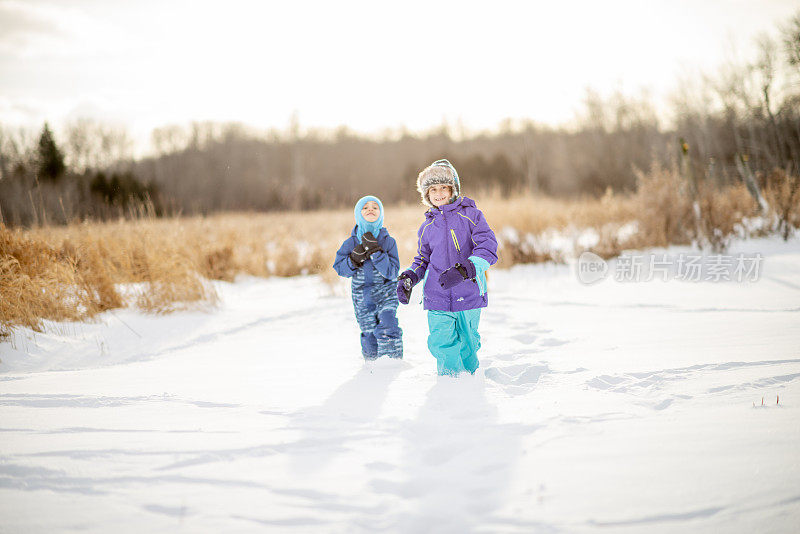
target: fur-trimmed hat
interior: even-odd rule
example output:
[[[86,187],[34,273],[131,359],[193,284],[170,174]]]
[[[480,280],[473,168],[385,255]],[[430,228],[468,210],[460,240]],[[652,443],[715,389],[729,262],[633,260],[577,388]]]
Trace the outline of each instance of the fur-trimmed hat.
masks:
[[[451,187],[453,191],[453,199],[460,197],[460,182],[458,174],[453,165],[446,159],[441,159],[436,161],[421,171],[418,176],[417,183],[417,189],[420,193],[424,204],[430,207],[434,207],[430,201],[427,192],[430,187],[434,185],[446,185]]]

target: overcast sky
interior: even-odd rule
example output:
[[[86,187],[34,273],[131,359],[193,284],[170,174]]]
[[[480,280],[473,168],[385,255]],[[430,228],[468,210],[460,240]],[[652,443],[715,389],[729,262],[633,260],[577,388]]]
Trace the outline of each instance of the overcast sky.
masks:
[[[198,120],[239,121],[260,128],[285,128],[294,109],[298,111],[302,125],[332,128],[343,124],[366,134],[404,125],[412,130],[423,130],[447,120],[475,129],[493,127],[505,117],[526,118],[557,125],[573,119],[588,86],[605,95],[617,89],[631,94],[647,88],[658,99],[674,88],[680,76],[718,66],[733,46],[746,56],[758,31],[771,31],[800,9],[798,0],[666,0],[527,2],[333,2],[282,1],[278,2],[211,2],[75,0],[54,2],[0,0],[0,124],[39,127],[47,119],[58,129],[68,120],[82,116],[123,124],[144,144],[154,126]]]

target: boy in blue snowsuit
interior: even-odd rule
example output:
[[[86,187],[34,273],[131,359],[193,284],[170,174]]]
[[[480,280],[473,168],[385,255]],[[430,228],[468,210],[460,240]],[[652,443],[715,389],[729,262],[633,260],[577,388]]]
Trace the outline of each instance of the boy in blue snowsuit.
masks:
[[[363,358],[370,360],[383,356],[403,358],[402,333],[396,317],[396,311],[399,305],[396,293],[396,283],[399,270],[399,259],[396,243],[383,226],[384,214],[383,205],[377,197],[365,196],[356,203],[354,211],[356,224],[349,238],[345,240],[337,252],[333,267],[340,276],[352,278],[352,297],[355,313],[361,332],[361,343]]]
[[[464,371],[474,373],[478,366],[477,352],[481,345],[478,330],[481,309],[488,304],[485,271],[497,261],[497,241],[483,214],[473,200],[460,195],[460,182],[457,172],[450,162],[444,159],[435,162],[420,173],[417,180],[417,188],[421,195],[423,203],[430,207],[418,232],[418,252],[410,268],[398,277],[397,294],[400,302],[407,305],[413,286],[422,281],[424,309],[428,310],[429,337],[427,346],[437,361],[439,375],[455,375]]]

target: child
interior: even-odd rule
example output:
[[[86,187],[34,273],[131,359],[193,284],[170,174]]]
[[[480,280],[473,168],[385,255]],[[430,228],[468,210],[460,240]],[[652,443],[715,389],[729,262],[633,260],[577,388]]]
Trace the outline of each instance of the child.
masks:
[[[428,310],[429,337],[427,346],[437,361],[439,375],[455,375],[463,371],[474,373],[478,366],[477,352],[481,345],[478,330],[481,309],[487,305],[485,270],[497,261],[497,242],[493,232],[473,200],[460,196],[460,181],[455,169],[446,158],[435,162],[418,174],[417,187],[423,202],[431,208],[425,214],[426,219],[418,231],[418,252],[410,268],[398,277],[397,294],[400,302],[407,305],[412,287],[422,280],[424,309]]]
[[[333,267],[340,276],[352,278],[352,298],[356,316],[361,332],[362,354],[366,360],[373,360],[381,356],[388,356],[392,358],[403,358],[402,333],[396,317],[398,302],[395,289],[397,274],[399,270],[399,260],[396,243],[383,226],[384,216],[383,205],[377,197],[365,196],[356,203],[354,211],[356,226],[337,252]]]

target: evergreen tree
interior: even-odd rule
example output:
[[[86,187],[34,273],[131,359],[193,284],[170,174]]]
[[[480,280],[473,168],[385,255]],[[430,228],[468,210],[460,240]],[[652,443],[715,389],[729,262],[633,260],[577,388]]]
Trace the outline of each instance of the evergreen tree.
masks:
[[[54,141],[53,136],[48,124],[46,122],[39,140],[37,154],[37,170],[39,179],[48,179],[54,181],[61,177],[65,170],[64,155]]]

